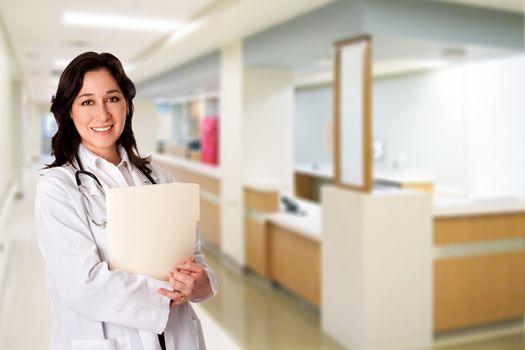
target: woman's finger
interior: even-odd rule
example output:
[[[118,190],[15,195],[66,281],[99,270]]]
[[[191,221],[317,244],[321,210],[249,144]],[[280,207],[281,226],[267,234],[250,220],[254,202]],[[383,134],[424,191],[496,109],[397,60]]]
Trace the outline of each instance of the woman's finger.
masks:
[[[187,272],[194,273],[202,273],[204,270],[204,268],[200,265],[194,262],[189,262],[178,266],[177,269],[178,270],[189,271]]]
[[[183,272],[175,271],[170,274],[173,279],[181,282],[187,285],[189,285],[193,283],[194,281],[194,277],[189,274]]]
[[[160,288],[159,291],[159,293],[175,301],[178,301],[180,298],[180,294],[176,291],[171,291],[164,288]]]
[[[189,292],[188,287],[187,285],[171,277],[170,277],[169,281],[170,287],[174,289],[175,290],[181,290],[185,292],[185,293]]]
[[[171,299],[170,307],[171,306],[177,306],[189,301],[189,297],[183,292],[178,290],[174,290],[172,291],[162,288],[160,290],[159,288],[159,293]]]

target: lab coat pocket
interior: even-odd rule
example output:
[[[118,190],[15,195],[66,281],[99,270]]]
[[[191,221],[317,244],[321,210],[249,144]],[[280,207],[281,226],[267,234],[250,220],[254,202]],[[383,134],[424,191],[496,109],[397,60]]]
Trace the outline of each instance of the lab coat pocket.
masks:
[[[131,346],[130,341],[128,337],[122,337],[114,339],[108,339],[86,340],[71,340],[72,350],[86,350],[90,349],[97,350],[131,350]]]

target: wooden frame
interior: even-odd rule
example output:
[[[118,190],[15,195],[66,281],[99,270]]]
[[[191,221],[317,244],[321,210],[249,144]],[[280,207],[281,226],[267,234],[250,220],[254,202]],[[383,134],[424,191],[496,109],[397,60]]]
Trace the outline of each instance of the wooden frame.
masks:
[[[372,186],[372,134],[371,111],[371,53],[372,39],[368,34],[335,43],[334,100],[334,112],[335,116],[334,129],[334,135],[335,183],[339,186],[370,193]],[[362,73],[358,80],[349,81],[342,67],[347,67],[349,74],[350,68],[357,69],[362,68]],[[362,98],[361,105],[349,104],[342,105],[346,98],[355,97],[359,100],[360,95]],[[352,84],[356,86],[362,86],[362,91],[354,91],[349,97],[345,88]],[[344,158],[342,154],[343,150],[348,150],[348,143],[356,145],[355,157],[346,152]],[[355,134],[343,136],[343,130],[356,130]],[[357,158],[350,167],[342,160]],[[350,180],[347,168],[354,172]],[[355,127],[347,128],[349,122],[355,123]],[[344,140],[346,147],[341,146]],[[342,96],[344,92],[346,96]]]

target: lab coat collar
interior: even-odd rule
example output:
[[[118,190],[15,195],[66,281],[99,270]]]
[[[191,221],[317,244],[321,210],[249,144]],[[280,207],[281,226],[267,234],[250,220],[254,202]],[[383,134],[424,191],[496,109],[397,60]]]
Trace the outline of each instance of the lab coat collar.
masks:
[[[92,169],[99,169],[104,163],[109,163],[108,161],[101,157],[95,154],[88,149],[80,142],[78,153],[78,155],[83,165],[88,167]],[[121,158],[121,162],[117,166],[117,167],[123,164],[127,167],[131,174],[132,170],[130,161],[128,155],[123,146],[118,145],[118,151]]]
[[[133,168],[129,159],[128,153],[126,151],[123,146],[119,145],[118,147],[118,151],[121,158],[121,162],[118,164],[119,168],[121,164],[124,164],[125,168],[126,166],[128,170],[131,174],[132,172]]]

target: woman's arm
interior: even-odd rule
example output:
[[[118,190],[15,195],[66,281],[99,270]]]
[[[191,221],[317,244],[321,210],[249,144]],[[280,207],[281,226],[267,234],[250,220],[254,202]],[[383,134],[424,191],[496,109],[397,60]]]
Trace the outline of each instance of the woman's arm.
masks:
[[[67,191],[63,181],[52,176],[47,176],[38,183],[35,204],[35,212],[39,242],[47,266],[48,274],[63,303],[83,317],[162,334],[168,320],[170,300],[158,293],[158,288],[169,288],[169,283],[146,276],[134,275],[121,270],[110,271],[107,262],[101,260],[84,212],[79,205],[75,205],[77,198]],[[70,185],[69,192],[77,190]]]
[[[203,267],[207,275],[210,285],[211,293],[205,296],[198,298],[192,299],[193,302],[200,302],[205,300],[217,294],[218,290],[218,279],[214,271],[209,267],[204,258],[201,248],[201,241],[200,232],[197,228],[196,235],[196,242],[194,255],[195,257],[195,263]]]
[[[196,236],[196,242],[195,255],[189,258],[183,263],[172,270],[169,276],[169,284],[173,290],[163,288],[159,290],[161,294],[172,299],[172,305],[179,305],[187,301],[198,302],[203,301],[216,294],[218,289],[218,282],[216,274],[210,269],[205,261],[200,249],[200,235],[197,229]],[[184,299],[181,299],[179,292],[184,293]]]

